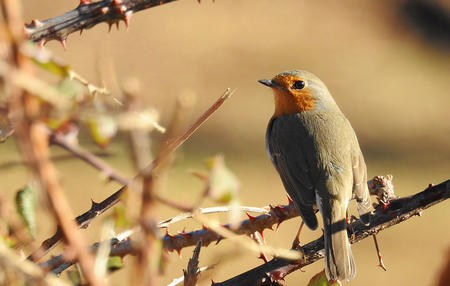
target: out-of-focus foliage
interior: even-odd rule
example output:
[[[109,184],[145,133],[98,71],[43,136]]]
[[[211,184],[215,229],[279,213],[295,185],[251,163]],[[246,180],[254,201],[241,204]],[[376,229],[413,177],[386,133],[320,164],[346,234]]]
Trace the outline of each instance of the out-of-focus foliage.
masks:
[[[325,270],[322,270],[322,271],[318,273],[312,277],[308,284],[308,286],[337,286],[341,285],[340,283],[336,282],[328,281],[327,276],[326,278]]]
[[[37,193],[37,189],[30,183],[16,193],[16,208],[19,215],[22,220],[29,231],[31,235],[36,236],[36,215],[35,210],[36,212]]]

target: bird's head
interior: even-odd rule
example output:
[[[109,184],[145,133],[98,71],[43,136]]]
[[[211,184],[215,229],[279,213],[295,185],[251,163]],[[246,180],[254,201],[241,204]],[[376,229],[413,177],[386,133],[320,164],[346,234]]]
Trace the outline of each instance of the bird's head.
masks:
[[[276,116],[318,109],[331,108],[335,108],[336,105],[324,83],[317,77],[313,74],[306,71],[296,70],[291,70],[280,73],[270,80],[264,79],[258,81],[261,83],[272,88],[274,92],[275,100],[275,111],[274,116]]]

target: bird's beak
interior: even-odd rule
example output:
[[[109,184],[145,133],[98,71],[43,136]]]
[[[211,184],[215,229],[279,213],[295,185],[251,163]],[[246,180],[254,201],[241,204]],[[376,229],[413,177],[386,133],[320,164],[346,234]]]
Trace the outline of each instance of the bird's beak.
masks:
[[[276,88],[280,89],[282,87],[275,82],[271,80],[263,79],[257,81],[260,82],[262,84],[272,88]]]

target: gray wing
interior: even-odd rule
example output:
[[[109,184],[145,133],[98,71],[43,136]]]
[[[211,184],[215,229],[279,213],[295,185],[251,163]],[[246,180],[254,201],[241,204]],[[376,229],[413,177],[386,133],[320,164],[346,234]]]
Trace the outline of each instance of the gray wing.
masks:
[[[355,196],[357,203],[357,207],[358,213],[362,222],[366,224],[370,224],[370,213],[372,212],[373,208],[372,208],[370,196],[367,184],[367,170],[363,155],[360,151],[359,154],[353,156],[352,159],[353,183],[353,192]]]
[[[303,151],[306,132],[294,118],[284,117],[282,119],[278,118],[273,118],[269,123],[266,135],[266,145],[267,151],[272,162],[279,174],[286,190],[298,208],[301,216],[306,225],[312,229],[317,229],[318,223],[313,207],[316,200],[314,181],[311,175],[307,154]]]

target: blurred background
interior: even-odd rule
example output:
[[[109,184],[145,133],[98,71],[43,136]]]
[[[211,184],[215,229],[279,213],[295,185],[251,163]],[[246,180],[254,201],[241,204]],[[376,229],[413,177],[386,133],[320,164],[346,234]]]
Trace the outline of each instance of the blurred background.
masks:
[[[190,174],[191,170],[204,168],[205,159],[219,153],[224,155],[227,165],[241,181],[241,201],[243,205],[262,206],[287,202],[283,187],[265,152],[264,137],[266,125],[273,111],[273,98],[270,90],[257,83],[257,79],[268,78],[287,69],[303,69],[313,72],[324,81],[357,133],[367,163],[369,176],[393,174],[397,195],[403,196],[421,191],[431,183],[438,183],[450,177],[450,6],[448,1],[378,1],[247,0],[208,1],[182,0],[134,14],[127,32],[122,21],[119,32],[114,27],[109,34],[107,24],[101,24],[89,30],[68,36],[66,52],[56,40],[45,46],[90,81],[119,94],[120,87],[127,78],[136,78],[141,82],[143,99],[147,105],[158,109],[163,127],[170,121],[176,100],[183,93],[197,96],[191,120],[200,114],[228,87],[237,89],[231,98],[183,147],[170,173],[165,195],[188,202],[203,191],[201,182]],[[447,201],[424,212],[422,217],[418,217],[382,232],[378,237],[387,272],[376,266],[378,262],[372,238],[352,246],[357,266],[357,277],[347,285],[434,285],[450,244],[450,209]],[[102,183],[97,172],[76,159],[57,161],[63,185],[77,215],[90,207],[90,198],[99,201],[117,189],[118,183]],[[226,240],[217,245],[203,249],[200,256],[200,265],[220,263],[215,270],[205,274],[201,285],[210,285],[210,279],[221,281],[262,263],[254,255],[238,249]],[[0,158],[2,187],[12,199],[16,190],[29,181],[30,175],[22,165],[7,164],[20,159],[13,140],[0,145]],[[75,8],[77,1],[25,0],[23,4],[25,20],[50,18]],[[131,176],[133,172],[125,142],[119,137],[106,149],[113,154],[106,161]],[[290,246],[300,220],[296,219],[282,224],[278,232],[265,231],[267,244],[286,248]],[[174,278],[181,276],[193,248],[183,249],[181,258],[172,252],[161,285],[166,285]],[[310,278],[324,267],[322,261],[287,276],[286,285],[306,285]],[[132,264],[124,263],[126,268],[112,275],[112,285],[122,285],[127,280]],[[38,229],[39,240],[45,238],[55,230],[50,221]],[[158,205],[157,219],[165,219],[178,212]],[[305,230],[301,237],[302,244],[318,237],[322,232]],[[81,137],[81,144],[92,151],[98,150],[88,137]],[[98,240],[98,220],[88,232],[92,241]],[[171,226],[170,232],[182,231],[183,224]],[[41,221],[49,220],[44,211],[40,216]],[[54,154],[67,154],[55,147]],[[162,136],[154,134],[155,142]]]

